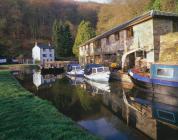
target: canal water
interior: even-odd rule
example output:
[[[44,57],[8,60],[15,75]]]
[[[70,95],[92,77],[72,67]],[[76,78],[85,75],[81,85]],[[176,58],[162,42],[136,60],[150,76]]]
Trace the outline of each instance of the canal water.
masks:
[[[143,89],[139,89],[135,87],[132,87],[128,84],[121,84],[120,82],[100,83],[89,81],[83,78],[67,77],[63,74],[55,75],[41,75],[40,71],[26,69],[26,70],[19,71],[13,72],[14,75],[22,85],[24,87],[35,95],[45,100],[49,101],[61,112],[67,116],[71,118],[81,126],[93,134],[100,137],[101,139],[110,140],[146,140],[150,139],[169,140],[178,140],[178,99],[172,96],[153,93],[148,92]]]

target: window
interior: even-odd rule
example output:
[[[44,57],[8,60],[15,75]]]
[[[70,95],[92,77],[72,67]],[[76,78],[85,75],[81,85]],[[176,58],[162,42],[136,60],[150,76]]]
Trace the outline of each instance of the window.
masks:
[[[47,50],[43,48],[43,51],[45,51]]]
[[[178,32],[178,21],[173,21],[173,32]]]
[[[46,54],[43,54],[43,57],[46,57]]]
[[[48,55],[51,57],[52,57],[52,54]]]
[[[49,49],[49,52],[52,52],[52,49]]]
[[[109,42],[109,37],[107,37],[106,40],[106,45],[109,45],[110,41]]]
[[[82,67],[78,66],[77,65],[76,70],[80,70],[81,68]]]
[[[97,72],[103,72],[103,68],[97,68]]]
[[[159,118],[170,122],[174,122],[175,124],[175,117],[173,112],[169,112],[165,110],[157,110],[157,113]]]
[[[109,68],[107,67],[105,67],[104,70],[105,72],[109,72]]]
[[[173,78],[174,70],[170,68],[158,68],[157,70],[157,74],[160,78],[161,77]]]
[[[73,65],[72,70],[76,70],[76,67],[74,66]]]
[[[96,73],[96,69],[92,69],[92,73]]]
[[[115,33],[115,40],[118,41],[120,37],[119,34],[120,33]]]
[[[133,37],[133,29],[131,28],[130,27],[127,31],[127,35],[128,39],[129,37]]]

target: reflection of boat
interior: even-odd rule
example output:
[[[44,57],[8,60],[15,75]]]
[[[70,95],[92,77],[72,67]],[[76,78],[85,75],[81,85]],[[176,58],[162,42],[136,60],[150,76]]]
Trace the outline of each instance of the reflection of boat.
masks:
[[[92,90],[92,93],[97,93],[95,94],[100,93],[102,94],[103,93],[110,93],[110,87],[108,82],[102,83],[100,83],[93,81],[85,79],[86,83],[90,85]]]
[[[67,69],[67,75],[76,76],[83,76],[84,75],[84,71],[79,64],[68,64]]]
[[[79,85],[84,83],[84,77],[79,77],[68,75],[67,76],[69,79],[70,84],[73,85]]]
[[[101,82],[107,82],[109,81],[110,73],[109,68],[107,67],[101,66],[103,65],[95,64],[87,64],[85,68],[84,73],[85,78],[89,79],[90,80]]]
[[[148,73],[140,72],[140,71],[135,69],[129,70],[129,74],[132,79],[132,80],[136,86],[142,87],[153,91],[157,93],[169,93],[169,94],[174,96],[178,96],[176,92],[178,91],[178,76],[177,78],[178,72],[178,65],[170,65],[156,64],[152,64],[150,70],[150,74]]]
[[[132,90],[132,96],[129,96],[130,103],[133,106],[134,103],[141,104],[139,105],[145,106],[150,106],[152,110],[152,116],[156,119],[163,122],[169,124],[167,125],[172,125],[178,127],[178,102],[177,98],[169,96],[163,95],[162,95],[158,97],[159,94],[155,94],[157,95],[155,98],[154,93],[150,93],[148,94],[145,92],[138,89],[134,89],[135,91]],[[138,105],[136,106],[137,108],[138,106]]]

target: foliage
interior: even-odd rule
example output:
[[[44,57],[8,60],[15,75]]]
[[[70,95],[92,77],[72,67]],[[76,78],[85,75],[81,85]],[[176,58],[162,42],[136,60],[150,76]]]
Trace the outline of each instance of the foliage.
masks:
[[[115,0],[110,4],[106,5],[100,8],[100,10],[98,14],[97,32],[97,34],[98,34],[102,33],[110,29],[119,24],[121,24],[126,21],[127,21],[132,18],[136,16],[141,14],[146,11],[146,9],[148,6],[151,0]]]
[[[93,37],[95,36],[95,31],[93,27],[92,27],[90,22],[89,21],[85,21],[83,20],[80,24],[78,28],[76,37],[75,42],[73,48],[73,54],[74,52],[75,56],[78,56],[79,52],[79,46],[86,41],[87,41]]]
[[[73,40],[72,35],[70,30],[70,26],[66,23],[64,25],[61,21],[55,20],[53,26],[53,40],[55,45],[55,49],[56,57],[69,57],[73,54],[72,53]]]
[[[79,3],[69,1],[61,0],[4,0],[0,0],[0,44],[8,47],[5,47],[6,51],[13,50],[9,56],[13,55],[18,56],[19,55],[18,50],[21,50],[20,53],[27,57],[31,57],[31,50],[36,40],[42,43],[47,43],[51,40],[52,34],[52,26],[55,19],[63,21],[63,23],[68,22],[71,28],[72,36],[75,36],[77,27],[78,25],[83,19],[91,21],[93,26],[95,27],[97,20],[97,12],[100,6],[99,4],[89,3]],[[19,44],[20,49],[13,44]]]
[[[0,140],[11,139],[23,139],[49,140],[92,140],[97,138],[89,134],[80,128],[70,119],[66,117],[60,113],[47,101],[45,101],[34,96],[19,85],[15,79],[11,77],[10,72],[4,71],[0,71],[0,111],[1,109],[0,118]]]
[[[177,7],[178,9],[178,1],[176,0],[152,0],[151,4],[149,8],[149,9],[158,10],[172,12],[178,12],[177,9],[178,11]]]
[[[35,62],[35,64],[40,64],[40,60],[36,59]]]

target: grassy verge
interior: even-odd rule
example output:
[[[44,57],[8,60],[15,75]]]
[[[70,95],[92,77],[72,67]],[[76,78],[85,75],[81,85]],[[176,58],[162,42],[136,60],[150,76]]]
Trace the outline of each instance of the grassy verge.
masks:
[[[7,65],[0,65],[0,70],[17,70],[22,69],[25,68],[23,69],[30,68],[37,68],[40,66],[33,64],[9,64]]]
[[[24,89],[11,75],[9,71],[0,71],[0,140],[24,140],[28,139],[35,140],[94,140],[99,139],[89,134],[76,125],[73,121],[61,114],[47,101],[45,101],[34,96],[29,92]]]

